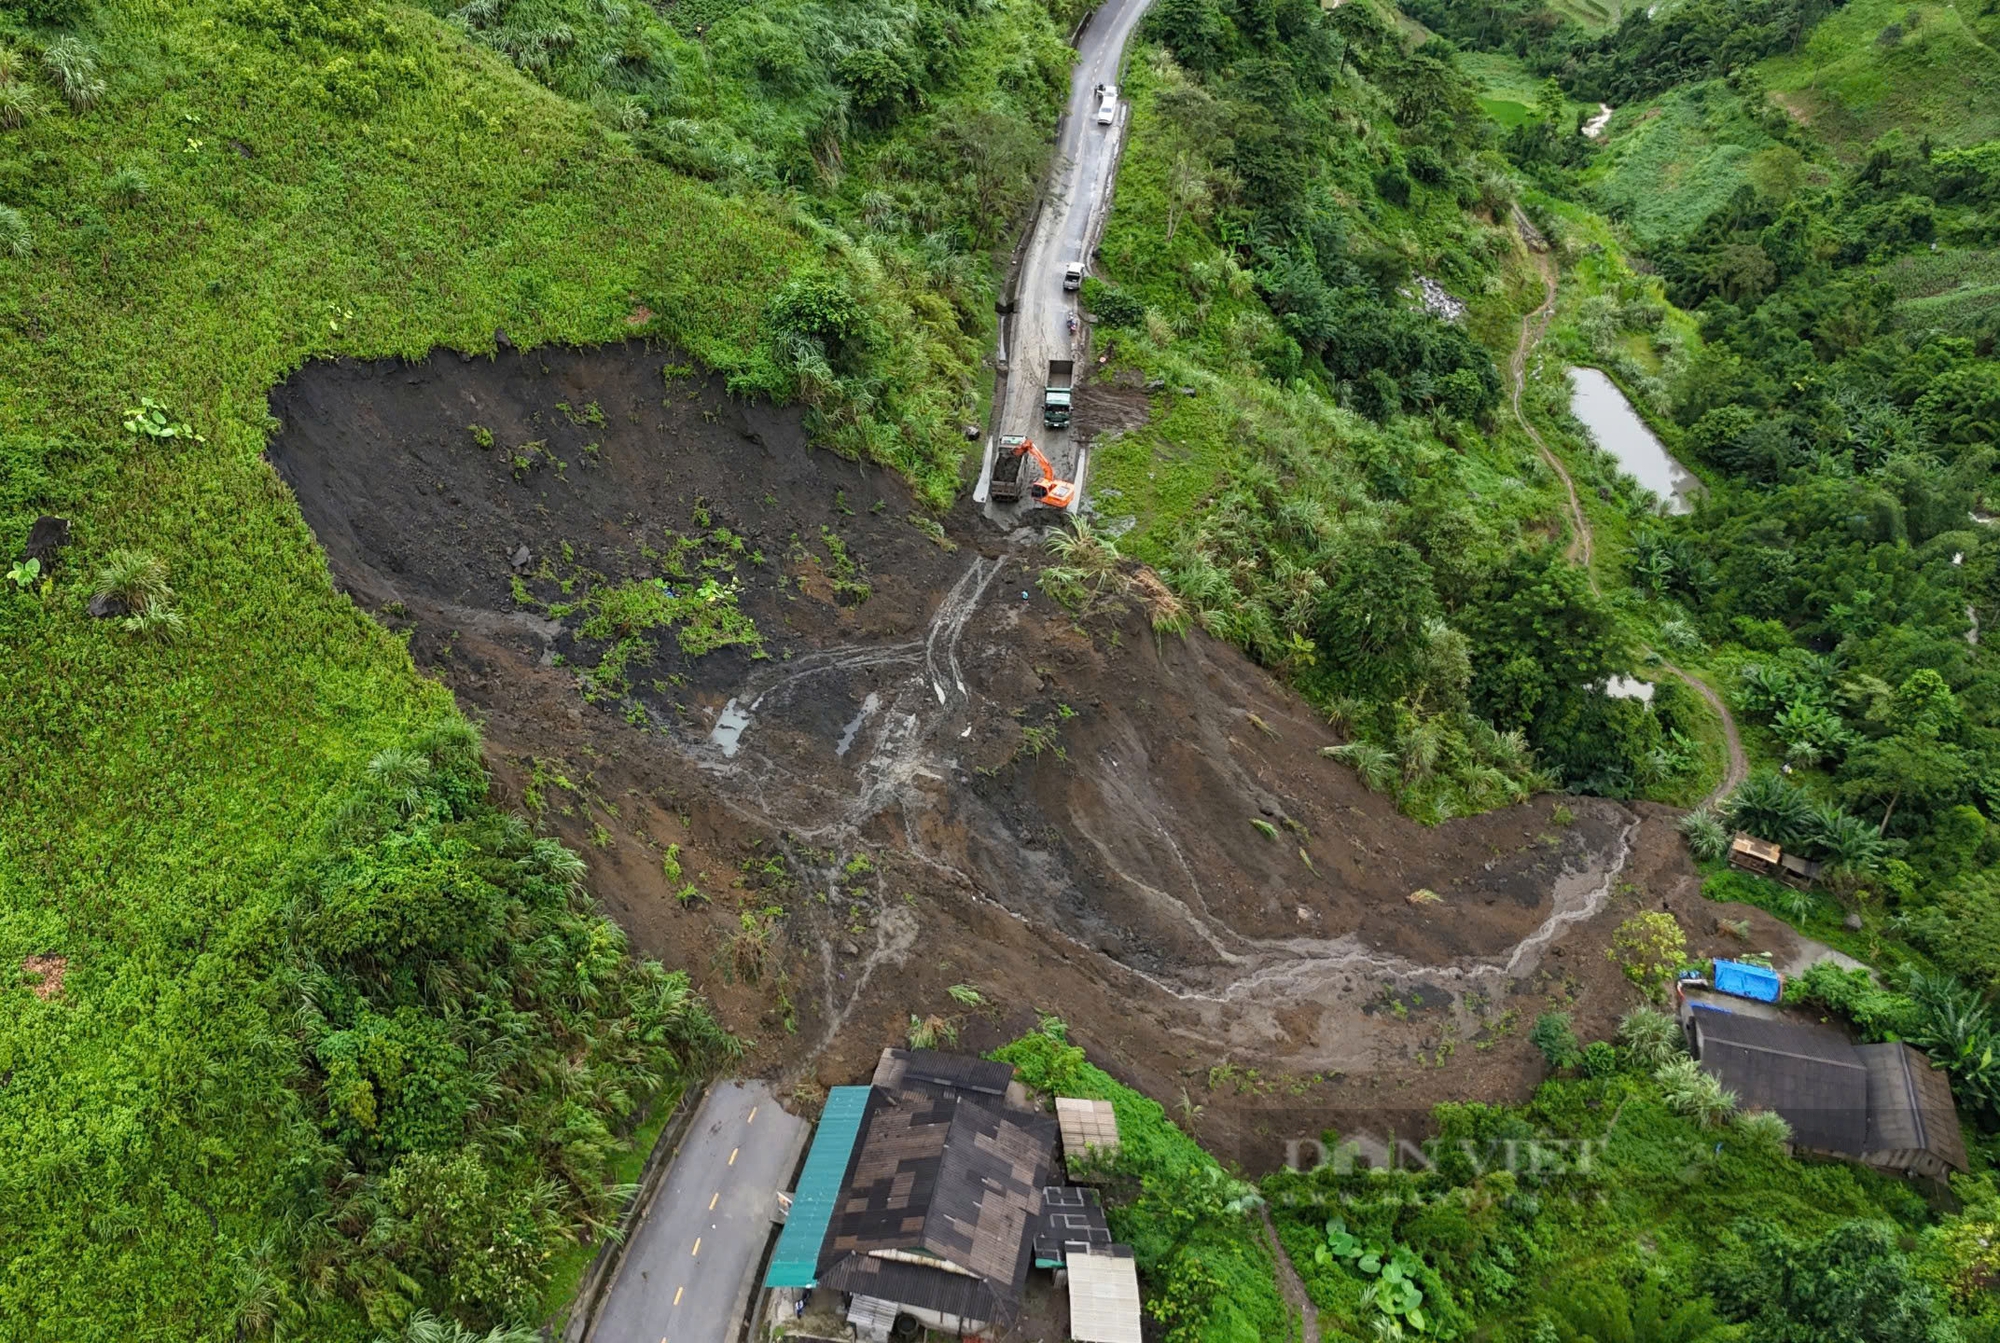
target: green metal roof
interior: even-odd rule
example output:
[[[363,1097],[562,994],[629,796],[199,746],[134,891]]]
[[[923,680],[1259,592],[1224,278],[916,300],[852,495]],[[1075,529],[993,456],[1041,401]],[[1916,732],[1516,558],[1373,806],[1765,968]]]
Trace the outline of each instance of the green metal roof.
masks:
[[[808,1288],[815,1285],[817,1262],[873,1089],[868,1086],[840,1086],[831,1089],[795,1192],[789,1214],[774,1251],[764,1283],[765,1288]]]

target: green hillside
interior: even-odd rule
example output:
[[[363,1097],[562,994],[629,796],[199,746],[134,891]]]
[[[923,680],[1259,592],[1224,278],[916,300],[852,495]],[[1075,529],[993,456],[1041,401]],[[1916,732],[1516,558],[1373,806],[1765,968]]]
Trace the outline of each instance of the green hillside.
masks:
[[[913,62],[847,136],[863,160],[923,144],[922,169],[874,197],[865,170],[828,184],[789,117],[848,50],[801,39],[819,9],[711,11],[767,55],[706,72],[706,102],[660,102],[706,59],[663,21],[594,7],[487,6],[492,32],[391,3],[138,3],[92,9],[47,2],[0,15],[0,530],[17,539],[43,510],[72,518],[71,544],[53,570],[8,582],[1,600],[0,985],[32,984],[25,957],[65,957],[60,996],[0,992],[0,1334],[11,1339],[369,1337],[427,1308],[485,1326],[536,1318],[549,1258],[605,1206],[602,1177],[631,1108],[673,1075],[681,1037],[705,1049],[698,1003],[639,1056],[610,1058],[569,1114],[509,1073],[458,1138],[389,1141],[398,1092],[382,1059],[421,1056],[456,1004],[415,1005],[373,989],[326,1003],[327,1022],[302,1025],[300,976],[352,974],[304,909],[365,845],[463,854],[513,899],[545,903],[563,861],[500,830],[460,752],[439,755],[455,717],[448,694],[416,673],[402,644],[338,594],[289,494],[264,462],[267,390],[310,358],[492,350],[500,330],[520,345],[660,336],[750,389],[789,395],[812,378],[824,440],[899,467],[935,502],[956,494],[990,294],[982,249],[1033,190],[1066,66],[1055,18],[1037,4],[987,6],[929,66]],[[595,917],[579,930],[633,986],[586,1003],[521,993],[520,1039],[553,1030],[584,1069],[590,1039],[642,1030],[665,1001]],[[880,335],[872,348],[829,367],[813,334],[773,328],[766,312],[799,276]],[[459,1220],[420,1239],[396,1190],[457,1150]],[[380,832],[344,829],[383,779],[456,781]],[[146,616],[131,632],[84,612],[108,565]],[[955,140],[897,120],[920,97],[971,128]],[[489,994],[485,973],[539,974],[485,954],[455,972],[468,994]],[[720,159],[690,165],[676,147],[707,115]],[[479,1277],[471,1259],[504,1230],[520,1253]],[[536,57],[556,30],[591,75]],[[867,212],[877,233],[867,250],[830,222]],[[783,195],[798,174],[825,192],[824,206]],[[450,961],[471,951],[421,940],[416,955]],[[873,40],[899,53],[905,32],[885,27]],[[447,1068],[442,1095],[473,1084]],[[342,1128],[340,1106],[376,1125]]]
[[[2000,14],[1991,5],[1909,4],[1894,0],[1849,0],[1817,25],[1799,51],[1773,57],[1762,68],[1775,98],[1819,137],[1850,159],[1860,155],[1873,140],[1893,129],[1931,138],[1940,145],[1965,146],[2000,137]]]

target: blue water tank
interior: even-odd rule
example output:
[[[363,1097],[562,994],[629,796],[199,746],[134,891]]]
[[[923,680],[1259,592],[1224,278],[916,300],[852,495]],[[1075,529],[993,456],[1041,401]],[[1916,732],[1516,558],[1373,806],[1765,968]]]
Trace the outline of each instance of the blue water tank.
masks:
[[[1770,1003],[1779,1002],[1782,989],[1782,979],[1775,970],[1748,963],[1717,959],[1714,964],[1713,985],[1718,991],[1740,997]]]

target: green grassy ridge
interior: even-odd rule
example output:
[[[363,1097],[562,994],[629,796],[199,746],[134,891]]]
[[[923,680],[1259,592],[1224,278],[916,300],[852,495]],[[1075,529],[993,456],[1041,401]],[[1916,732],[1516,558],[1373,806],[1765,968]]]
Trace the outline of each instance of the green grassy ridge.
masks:
[[[263,1237],[297,1117],[283,1094],[237,1074],[270,1031],[279,879],[370,756],[452,709],[446,691],[415,673],[401,644],[339,596],[289,494],[263,461],[266,389],[311,358],[491,350],[499,327],[521,346],[665,335],[714,368],[756,371],[768,299],[800,267],[848,265],[844,244],[765,200],[732,198],[648,162],[579,107],[539,88],[447,25],[399,6],[378,12],[394,33],[376,96],[346,101],[329,71],[344,53],[295,49],[235,22],[238,6],[141,2],[99,12],[91,28],[110,90],[93,110],[53,110],[0,137],[0,189],[33,231],[33,253],[0,261],[0,527],[16,546],[37,511],[69,515],[73,540],[46,588],[0,596],[0,731],[8,742],[0,810],[0,985],[30,953],[70,957],[63,997],[46,1004],[21,987],[0,992],[1,1229],[43,1252],[0,1291],[0,1331],[17,1338],[219,1337],[228,1331],[236,1256]],[[138,641],[83,614],[96,565],[121,545],[144,545],[167,562],[186,633],[169,645]],[[921,379],[958,321],[950,310],[910,314],[914,291],[892,274],[862,296]],[[165,403],[206,441],[146,441],[119,423],[141,394]],[[114,199],[112,176],[129,167],[146,180],[137,200]],[[28,1189],[64,1191],[53,1209],[21,1197]],[[203,1120],[225,1096],[231,1125]]]
[[[1096,445],[1093,496],[1120,532],[1120,550],[1155,565],[1197,622],[1281,672],[1359,742],[1356,763],[1418,818],[1433,821],[1519,796],[1511,746],[1468,709],[1465,693],[1397,679],[1396,634],[1339,630],[1340,610],[1377,608],[1376,596],[1335,594],[1391,571],[1405,604],[1438,603],[1427,637],[1455,647],[1460,629],[1479,642],[1468,665],[1491,669],[1509,661],[1496,621],[1521,570],[1549,559],[1562,512],[1560,485],[1498,401],[1463,419],[1443,407],[1384,418],[1338,339],[1366,340],[1384,319],[1363,311],[1342,323],[1321,364],[1285,354],[1291,331],[1309,332],[1313,298],[1251,210],[1191,211],[1168,232],[1178,160],[1177,130],[1160,109],[1188,96],[1181,67],[1142,47],[1127,68],[1133,128],[1100,255],[1117,287],[1115,320],[1098,329],[1118,375],[1158,383],[1150,420]],[[1512,189],[1495,159],[1443,134],[1400,101],[1404,73],[1370,55],[1371,76],[1338,79],[1322,96],[1343,130],[1307,170],[1317,212],[1313,245],[1404,276],[1433,275],[1469,304],[1463,328],[1495,363],[1511,355],[1523,315],[1541,302],[1540,280],[1504,222]],[[1648,709],[1640,722],[1612,730],[1566,700],[1579,716],[1551,749],[1589,741],[1560,765],[1575,770],[1615,731],[1658,732]],[[1595,602],[1566,575],[1537,590],[1559,604]],[[1473,694],[1509,713],[1495,683],[1472,671]],[[1397,177],[1407,161],[1427,174],[1404,190]],[[1564,648],[1591,648],[1595,635],[1578,633]],[[1592,629],[1599,616],[1565,608]],[[1475,92],[1469,81],[1439,101]]]
[[[1816,135],[1851,160],[1862,156],[1872,141],[1892,129],[1931,138],[1941,146],[1967,146],[2000,136],[2000,17],[1990,5],[1910,4],[1897,0],[1851,0],[1828,14],[1812,31],[1799,51],[1768,58],[1759,68],[1777,98]],[[1892,27],[1900,38],[1883,40]]]
[[[1501,51],[1465,51],[1457,54],[1456,62],[1480,87],[1479,106],[1503,128],[1510,129],[1530,119],[1543,84],[1520,59]],[[1591,103],[1571,102],[1569,112],[1572,117],[1579,113],[1593,117],[1598,109]]]
[[[1720,80],[1674,90],[1637,108],[1619,108],[1608,130],[1608,146],[1586,176],[1594,199],[1627,223],[1641,247],[1661,246],[1692,232],[1742,185],[1751,184],[1799,156],[1767,135],[1746,112],[1738,95]]]

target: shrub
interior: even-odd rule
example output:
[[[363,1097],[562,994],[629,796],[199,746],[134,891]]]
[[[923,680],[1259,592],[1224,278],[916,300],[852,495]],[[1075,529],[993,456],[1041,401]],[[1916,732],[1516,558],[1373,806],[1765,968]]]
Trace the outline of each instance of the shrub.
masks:
[[[1542,1053],[1550,1069],[1561,1070],[1577,1066],[1583,1058],[1570,1016],[1560,1012],[1545,1012],[1538,1016],[1530,1032],[1529,1039]]]
[[[857,336],[863,328],[865,315],[860,305],[839,277],[821,271],[796,277],[772,299],[769,309],[770,322],[777,331],[793,335],[819,338],[836,346]]]
[[[99,76],[96,54],[90,47],[73,37],[64,37],[49,45],[43,56],[43,64],[54,84],[73,110],[84,111],[93,106],[106,92],[106,82]]]
[[[1115,327],[1136,327],[1145,321],[1146,305],[1137,298],[1095,277],[1086,277],[1081,292],[1083,306],[1097,317],[1102,324]]]
[[[1736,1123],[1737,1129],[1746,1139],[1758,1145],[1780,1150],[1790,1143],[1793,1129],[1784,1117],[1775,1112],[1759,1110],[1738,1116]]]
[[[1649,1071],[1655,1070],[1682,1056],[1685,1051],[1685,1037],[1679,1024],[1671,1015],[1645,1006],[1629,1011],[1620,1021],[1618,1034],[1620,1043],[1635,1064]]]
[[[1585,1074],[1594,1079],[1602,1079],[1614,1073],[1618,1065],[1618,1056],[1616,1047],[1608,1041],[1592,1041],[1582,1052],[1581,1065]]]
[[[1690,812],[1681,818],[1677,827],[1686,840],[1690,850],[1698,860],[1705,862],[1718,861],[1726,854],[1730,840],[1729,830],[1704,806]]]
[[[1666,991],[1687,959],[1686,936],[1671,914],[1660,911],[1648,911],[1626,920],[1614,933],[1607,957],[1617,963],[1626,977],[1656,1003],[1665,1002]]]
[[[1736,1095],[1722,1086],[1719,1080],[1705,1071],[1691,1058],[1678,1058],[1656,1069],[1654,1079],[1662,1087],[1663,1099],[1670,1109],[1704,1127],[1714,1127],[1728,1120],[1735,1111]]]
[[[135,205],[150,193],[150,184],[146,176],[137,168],[128,166],[115,171],[107,181],[107,194],[114,204],[126,207]]]
[[[99,602],[114,603],[123,616],[122,627],[128,632],[168,638],[183,628],[181,616],[171,608],[173,592],[168,583],[166,565],[149,552],[137,549],[118,549],[109,555],[100,569],[94,591]]]
[[[11,7],[32,23],[45,26],[60,27],[72,25],[86,16],[90,9],[87,0],[12,0]]]
[[[17,258],[24,258],[30,255],[33,249],[33,236],[23,216],[14,207],[0,206],[0,251]]]
[[[17,129],[39,116],[44,109],[41,97],[32,86],[18,81],[0,81],[0,128]]]

